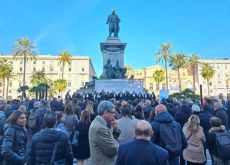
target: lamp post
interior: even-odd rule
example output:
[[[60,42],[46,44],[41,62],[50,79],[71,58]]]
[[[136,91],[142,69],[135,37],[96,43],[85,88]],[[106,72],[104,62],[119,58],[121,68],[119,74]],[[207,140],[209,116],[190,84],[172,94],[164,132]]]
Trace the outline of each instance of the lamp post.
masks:
[[[226,81],[226,98],[228,98],[228,91],[230,78],[227,78]],[[228,77],[228,76],[227,75],[227,77]]]

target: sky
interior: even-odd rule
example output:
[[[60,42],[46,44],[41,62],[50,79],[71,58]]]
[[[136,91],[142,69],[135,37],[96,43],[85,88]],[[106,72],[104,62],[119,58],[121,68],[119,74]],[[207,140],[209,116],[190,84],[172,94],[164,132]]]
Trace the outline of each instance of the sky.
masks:
[[[103,65],[102,54],[100,50],[100,43],[105,41],[108,35],[108,25],[106,25],[106,19],[114,8],[121,21],[120,28],[119,37],[121,41],[127,43],[124,56],[124,63],[129,64],[134,68],[143,68],[156,64],[155,55],[162,43],[172,43],[172,53],[183,53],[186,55],[195,54],[199,55],[201,59],[220,58],[230,58],[230,0],[65,0],[0,0],[0,53],[7,55],[11,55],[13,46],[16,40],[23,37],[27,37],[35,43],[39,54],[45,55],[47,54],[56,55],[64,50],[68,50],[72,56],[90,56],[94,67],[98,75],[102,74]]]

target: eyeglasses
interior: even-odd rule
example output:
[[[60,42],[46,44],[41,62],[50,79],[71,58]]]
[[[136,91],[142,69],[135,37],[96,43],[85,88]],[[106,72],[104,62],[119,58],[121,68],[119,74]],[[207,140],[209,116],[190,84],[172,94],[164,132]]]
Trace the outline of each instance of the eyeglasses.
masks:
[[[117,113],[114,111],[106,111],[113,114]]]

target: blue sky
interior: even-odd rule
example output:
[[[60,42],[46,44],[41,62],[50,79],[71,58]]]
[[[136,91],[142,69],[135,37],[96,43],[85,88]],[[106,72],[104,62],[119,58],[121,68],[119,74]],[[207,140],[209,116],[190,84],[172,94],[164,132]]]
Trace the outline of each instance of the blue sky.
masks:
[[[26,36],[36,44],[39,54],[49,54],[56,55],[63,50],[67,50],[73,55],[83,55],[90,56],[97,74],[100,75],[102,71],[102,56],[100,50],[100,42],[104,42],[108,34],[108,27],[105,23],[108,16],[114,8],[121,20],[119,36],[122,42],[126,42],[127,46],[125,52],[125,64],[130,64],[135,68],[141,68],[155,64],[154,56],[162,43],[168,42],[173,45],[172,53],[176,53],[181,52],[187,54],[196,53],[202,58],[230,58],[230,0],[65,0],[0,0],[0,52],[7,55],[12,54],[12,47],[16,39]]]

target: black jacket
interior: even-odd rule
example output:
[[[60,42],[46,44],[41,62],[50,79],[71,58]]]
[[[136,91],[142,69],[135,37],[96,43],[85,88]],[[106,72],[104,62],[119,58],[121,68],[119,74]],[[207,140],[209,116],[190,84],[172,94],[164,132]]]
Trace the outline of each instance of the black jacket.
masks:
[[[46,164],[50,162],[55,144],[58,140],[59,139],[58,145],[55,157],[55,160],[66,160],[67,164],[68,165],[72,165],[73,161],[73,156],[71,147],[68,136],[64,133],[55,129],[46,128],[44,129],[34,135],[31,140],[28,149],[28,155],[27,164],[29,165],[33,165]]]
[[[4,135],[1,153],[3,157],[4,161],[3,160],[3,165],[22,165],[25,163],[26,159],[26,130],[20,125],[8,125],[8,127],[4,133]]]
[[[227,130],[229,129],[228,123],[229,125],[228,120],[228,116],[225,110],[221,109],[217,109],[219,110],[215,110],[214,113],[215,117],[217,117],[221,120],[223,125],[224,125]]]

